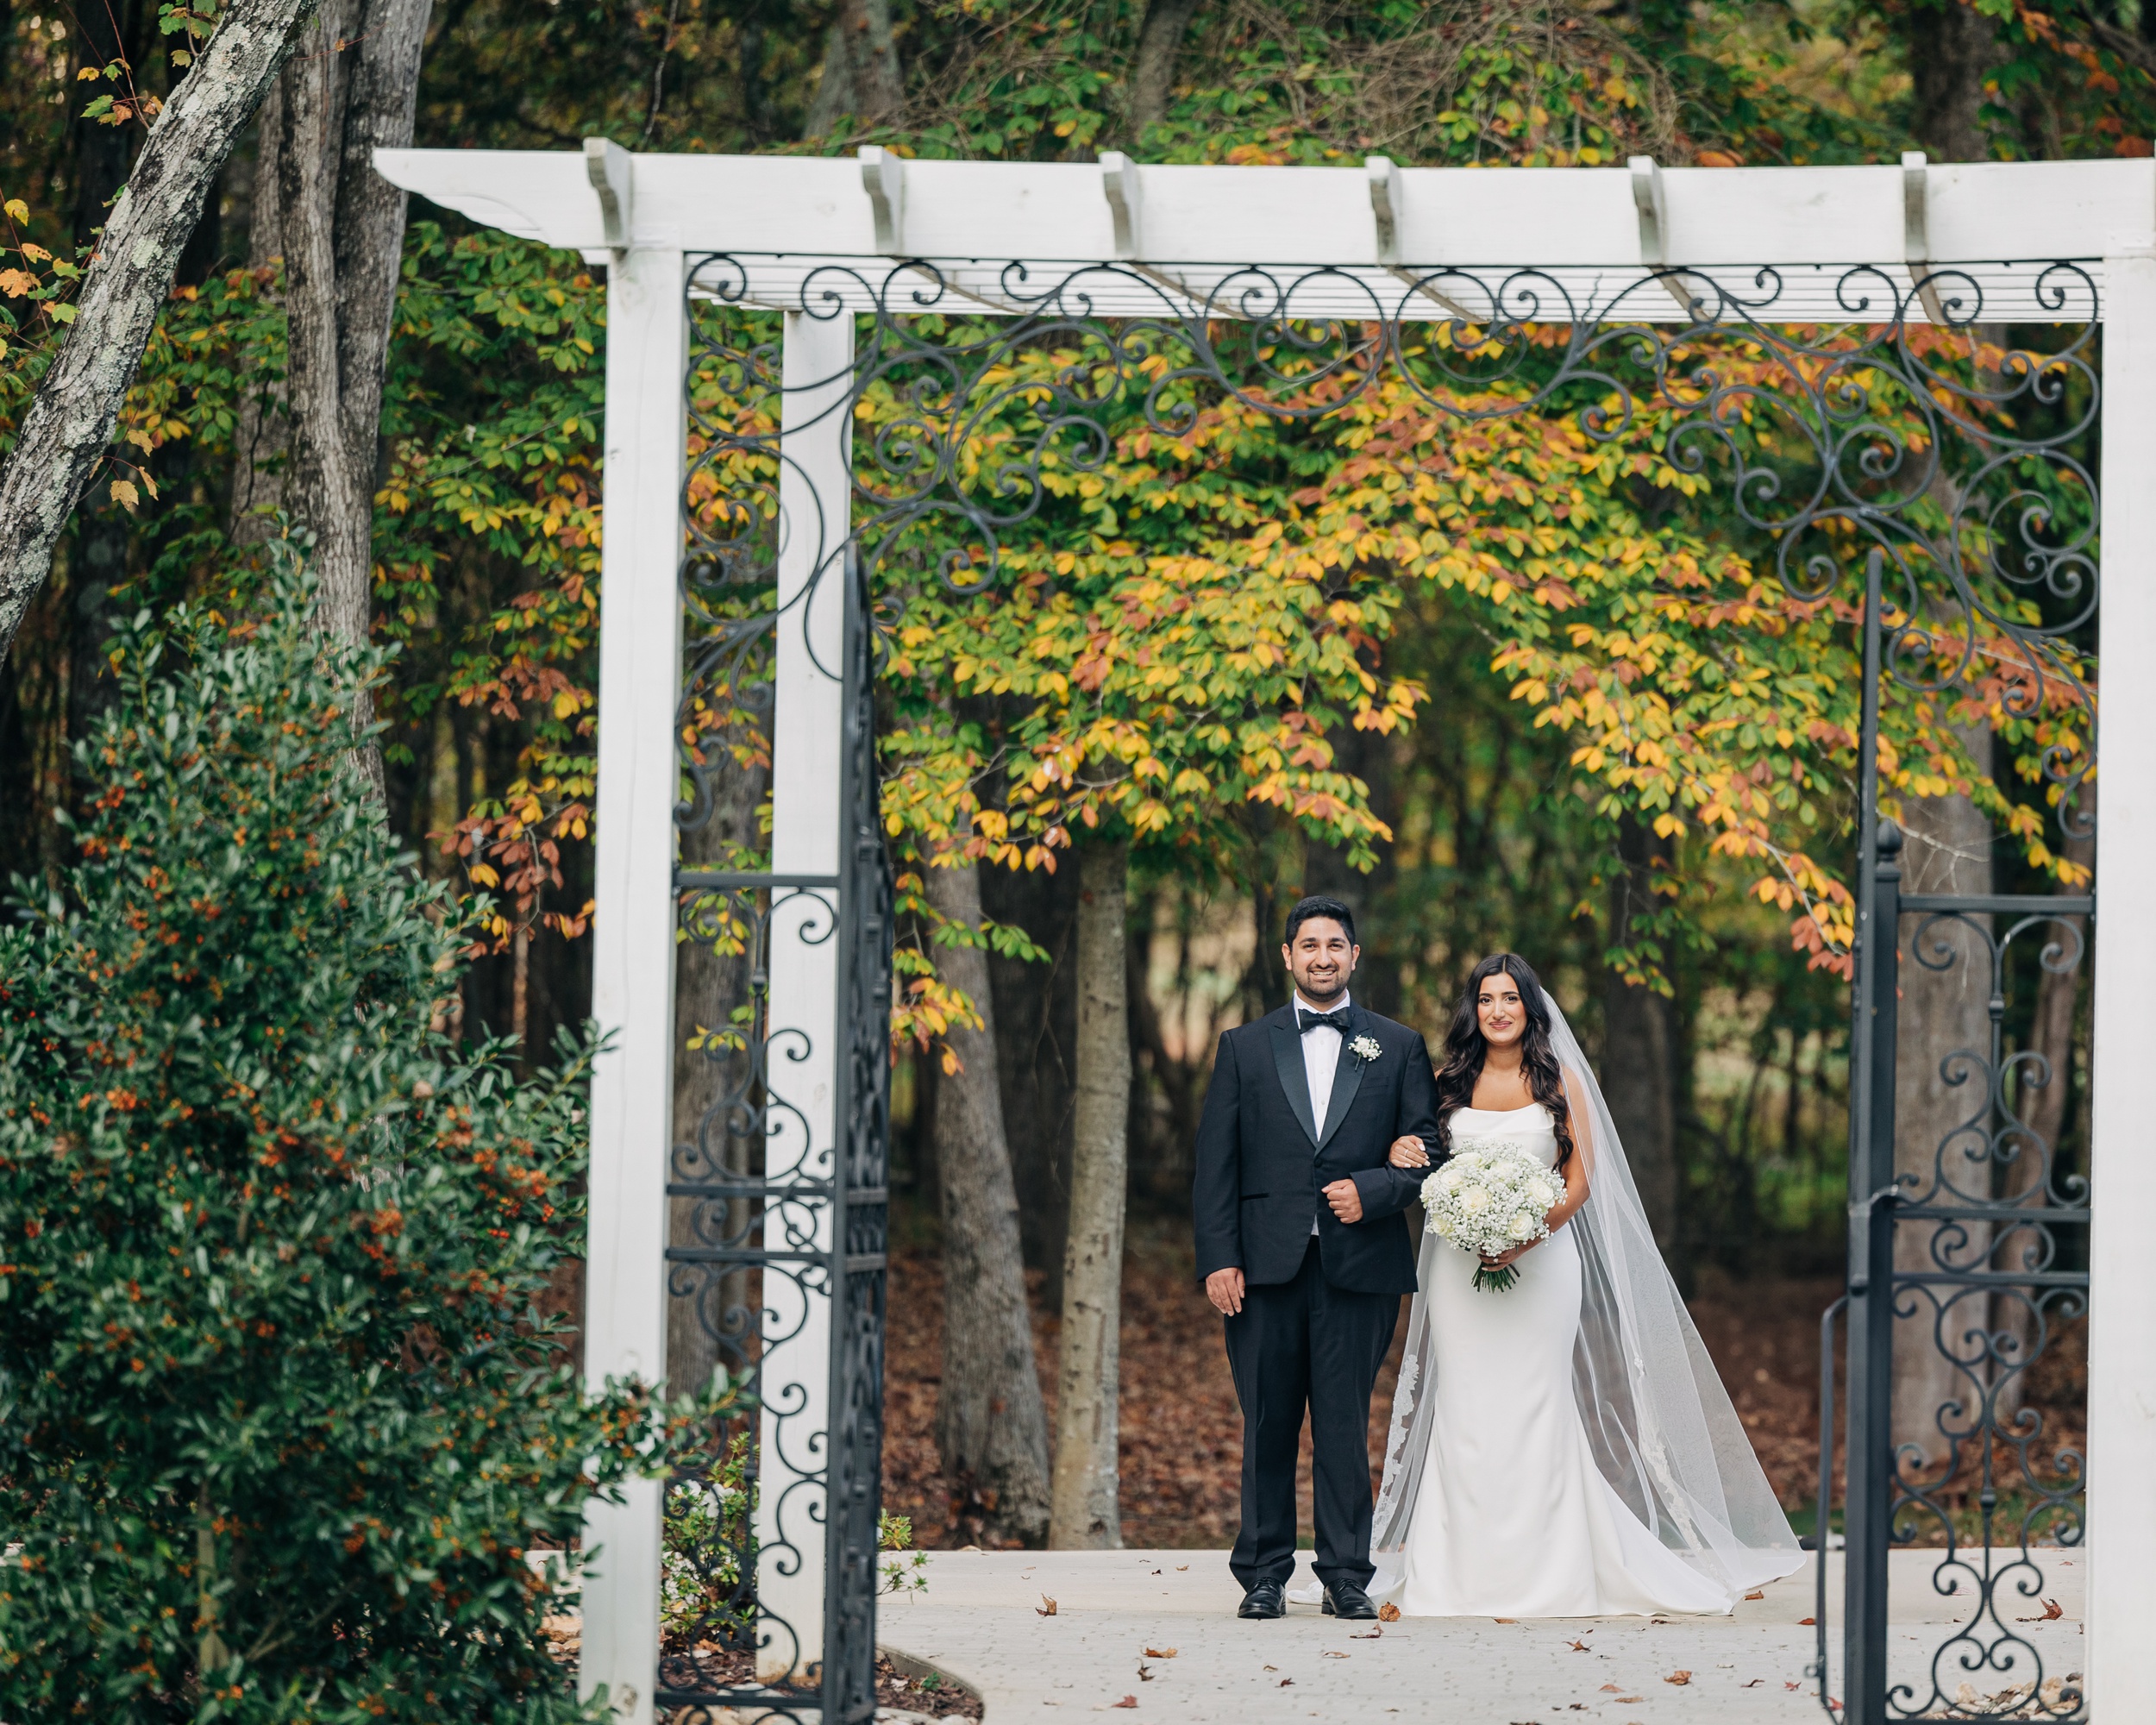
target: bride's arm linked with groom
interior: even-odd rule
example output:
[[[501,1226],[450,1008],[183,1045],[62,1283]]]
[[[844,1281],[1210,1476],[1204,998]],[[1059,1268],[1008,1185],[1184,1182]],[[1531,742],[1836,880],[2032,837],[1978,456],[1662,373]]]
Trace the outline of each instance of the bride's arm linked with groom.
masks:
[[[1727,1611],[1745,1591],[1792,1571],[1802,1553],[1656,1245],[1605,1099],[1562,1010],[1518,954],[1493,953],[1474,967],[1446,1031],[1444,1067],[1435,1070],[1421,1035],[1355,1002],[1350,986],[1359,954],[1351,909],[1335,900],[1307,897],[1288,915],[1282,957],[1294,988],[1288,1006],[1222,1036],[1194,1146],[1194,1213],[1197,1270],[1217,1310],[1244,1424],[1240,1529],[1230,1558],[1246,1618],[1283,1616],[1296,1561],[1296,1465],[1305,1417],[1312,1428],[1315,1588],[1294,1597],[1346,1618],[1376,1615],[1376,1594],[1409,1615],[1544,1617]],[[1370,1493],[1369,1403],[1407,1295],[1413,1297],[1377,1500]]]

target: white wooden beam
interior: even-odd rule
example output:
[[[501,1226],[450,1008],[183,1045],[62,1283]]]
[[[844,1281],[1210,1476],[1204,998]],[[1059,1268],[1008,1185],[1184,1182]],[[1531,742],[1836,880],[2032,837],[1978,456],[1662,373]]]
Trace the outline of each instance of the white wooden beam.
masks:
[[[673,1097],[675,807],[680,784],[675,737],[682,625],[677,588],[686,427],[681,381],[686,357],[681,254],[666,249],[623,254],[608,277],[605,469],[607,507],[602,565],[592,1018],[614,1040],[593,1068],[584,1349],[586,1382],[596,1391],[612,1376],[661,1380],[665,1374],[667,1182]],[[606,1686],[624,1725],[649,1725],[658,1657],[662,1484],[635,1481],[618,1506],[592,1501],[585,1514],[585,1550],[598,1553],[584,1583],[580,1693]]]
[[[1904,170],[1892,163],[1859,167],[1662,168],[1664,256],[1690,269],[1718,266],[1877,264],[1899,275],[1907,258]],[[1639,267],[1640,224],[1627,168],[1398,168],[1389,182],[1401,265]],[[1136,249],[1150,264],[1381,264],[1369,168],[1128,165],[1124,184],[1143,185]],[[830,158],[652,154],[635,157],[635,241],[700,249],[881,257],[873,199],[856,160]],[[2101,257],[2122,236],[2156,245],[2156,160],[1927,165],[1928,255],[1934,262]],[[910,160],[902,167],[904,249],[923,258],[1094,260],[1118,257],[1116,220],[1098,164]],[[392,182],[492,226],[564,248],[605,247],[601,207],[579,153],[379,150],[376,165]]]
[[[2156,731],[2156,680],[2137,677],[2130,668],[2156,635],[2156,493],[2143,478],[2156,466],[2156,254],[2145,246],[2108,262],[2109,293],[2103,357],[2102,595],[2098,663],[2114,673],[2103,678],[2100,737],[2105,743],[2096,852],[2091,1115],[2088,1523],[2092,1550],[2085,1628],[2090,1711],[2103,1720],[2156,1719],[2156,1663],[2148,1657],[2149,1625],[2156,1622],[2156,1567],[2146,1556],[2156,1537],[2156,1165],[2141,1069],[2156,1041],[2156,1001],[2147,981],[2156,971],[2156,750],[2141,746]]]
[[[780,511],[773,749],[773,869],[784,876],[837,877],[842,833],[844,559],[849,531],[853,317],[785,317],[780,416]],[[826,1560],[824,1513],[830,1438],[830,1292],[817,1265],[768,1266],[762,1274],[764,1327],[756,1528],[760,1553],[756,1596],[764,1616],[756,1670],[767,1682],[798,1676],[822,1659]],[[839,1122],[839,945],[834,925],[839,898],[835,888],[777,896],[771,920],[767,1180],[833,1178]],[[767,1203],[763,1242],[768,1250],[830,1250],[833,1209],[828,1199],[816,1204]]]

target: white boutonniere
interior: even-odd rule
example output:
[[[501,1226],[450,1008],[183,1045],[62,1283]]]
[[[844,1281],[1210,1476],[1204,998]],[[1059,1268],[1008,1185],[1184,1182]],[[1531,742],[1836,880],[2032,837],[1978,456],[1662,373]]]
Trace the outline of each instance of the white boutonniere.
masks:
[[[1351,1053],[1359,1060],[1366,1063],[1376,1061],[1382,1053],[1382,1046],[1375,1038],[1366,1034],[1357,1036],[1349,1045]]]

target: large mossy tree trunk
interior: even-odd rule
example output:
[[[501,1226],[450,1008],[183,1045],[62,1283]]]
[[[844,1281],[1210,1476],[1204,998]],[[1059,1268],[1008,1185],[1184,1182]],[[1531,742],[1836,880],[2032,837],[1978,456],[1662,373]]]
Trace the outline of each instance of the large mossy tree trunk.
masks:
[[[1128,846],[1119,840],[1087,844],[1079,852],[1080,898],[1075,947],[1078,1001],[1076,1092],[1069,1238],[1065,1257],[1050,1544],[1058,1548],[1119,1548],[1121,1544],[1118,1465],[1120,1289],[1127,1178],[1127,1131],[1131,1070],[1125,963]]]
[[[942,1213],[944,1302],[942,1372],[934,1428],[954,1519],[977,1538],[1039,1546],[1048,1536],[1050,1508],[1046,1413],[1033,1352],[1014,1187],[997,1063],[996,1019],[986,950],[974,945],[940,948],[937,963],[943,979],[973,1000],[985,1023],[981,1030],[954,1027],[946,1037],[960,1068],[940,1075],[934,1088],[933,1135]],[[983,919],[978,866],[968,864],[926,870],[927,897],[952,924],[978,930]]]
[[[41,380],[0,476],[0,657],[5,657],[32,599],[47,579],[60,534],[108,450],[121,407],[180,262],[231,147],[291,50],[295,22],[308,9],[303,0],[235,0],[153,123],[74,304],[77,314],[60,352]]]

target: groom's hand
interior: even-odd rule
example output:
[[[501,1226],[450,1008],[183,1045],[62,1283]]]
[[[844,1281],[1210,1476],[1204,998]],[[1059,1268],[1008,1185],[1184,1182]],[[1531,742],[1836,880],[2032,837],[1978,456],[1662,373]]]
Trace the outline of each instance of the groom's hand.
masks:
[[[1208,1299],[1223,1315],[1234,1315],[1239,1313],[1243,1304],[1245,1285],[1244,1271],[1239,1268],[1226,1268],[1212,1272],[1206,1278],[1206,1289]]]
[[[1352,1179],[1342,1179],[1331,1183],[1322,1189],[1322,1193],[1338,1220],[1344,1224],[1354,1224],[1363,1220],[1363,1210],[1360,1191]]]

